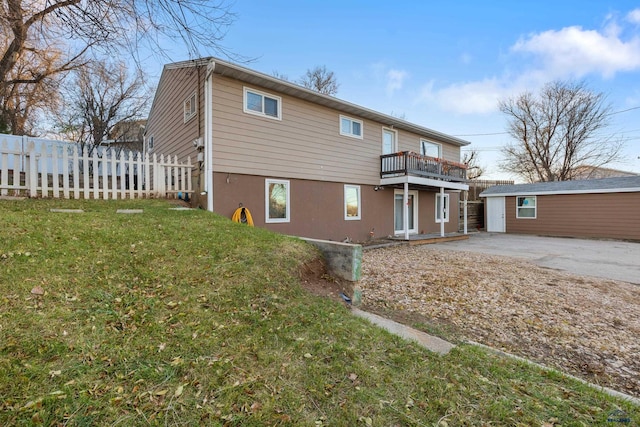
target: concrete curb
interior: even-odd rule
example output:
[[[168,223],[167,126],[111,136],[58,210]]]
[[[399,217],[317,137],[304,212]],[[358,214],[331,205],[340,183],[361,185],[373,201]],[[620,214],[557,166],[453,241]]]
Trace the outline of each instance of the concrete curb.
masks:
[[[84,210],[80,209],[60,209],[53,208],[49,210],[51,211],[49,212],[58,213],[84,213]]]
[[[635,397],[610,388],[591,383],[583,379],[544,365],[532,361],[483,344],[472,341],[468,341],[465,343],[482,348],[492,353],[517,360],[549,372],[553,372],[564,377],[572,379],[582,383],[592,388],[605,393],[611,396],[626,400],[640,407],[640,399]]]
[[[375,314],[363,311],[356,308],[352,308],[352,312],[357,316],[368,320],[372,323],[386,330],[391,333],[406,339],[414,341],[429,350],[440,355],[445,355],[455,346],[448,342],[439,338],[406,326],[397,322],[384,318]]]

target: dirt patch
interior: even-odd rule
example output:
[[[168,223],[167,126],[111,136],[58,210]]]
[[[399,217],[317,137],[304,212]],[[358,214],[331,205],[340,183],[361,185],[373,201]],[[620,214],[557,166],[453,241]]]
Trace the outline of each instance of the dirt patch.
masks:
[[[300,270],[300,277],[303,288],[315,295],[330,298],[337,301],[344,301],[340,294],[343,293],[351,298],[353,294],[353,283],[348,281],[331,276],[328,272],[326,265],[322,259],[315,259],[315,260],[305,263]]]
[[[363,307],[369,310],[450,340],[471,340],[509,352],[635,396],[640,396],[640,286],[622,282],[572,275],[540,267],[519,259],[464,252],[438,250],[437,246],[405,246],[364,251],[363,259],[363,277],[359,285],[362,289]]]

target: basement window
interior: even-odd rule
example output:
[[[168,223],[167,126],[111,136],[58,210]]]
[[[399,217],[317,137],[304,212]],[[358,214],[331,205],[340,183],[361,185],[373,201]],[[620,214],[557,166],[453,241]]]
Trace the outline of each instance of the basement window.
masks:
[[[345,220],[361,220],[360,185],[344,185],[344,192],[345,214]]]
[[[438,193],[436,196],[436,214],[435,212],[436,223],[442,222],[440,217],[440,213],[441,205],[444,201],[444,223],[449,222],[449,194],[442,195]]]
[[[265,201],[266,223],[285,223],[290,222],[290,184],[288,180],[266,179],[265,182]]]

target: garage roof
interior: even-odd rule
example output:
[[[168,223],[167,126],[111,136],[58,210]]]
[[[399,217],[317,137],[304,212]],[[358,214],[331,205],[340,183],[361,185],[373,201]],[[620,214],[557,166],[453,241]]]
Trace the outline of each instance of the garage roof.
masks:
[[[424,137],[459,146],[467,146],[470,142],[388,115],[344,101],[332,96],[325,95],[290,82],[212,57],[208,57],[190,61],[177,62],[165,65],[166,69],[191,67],[196,66],[207,66],[215,74],[226,76],[251,84],[282,93],[311,102],[331,108],[344,113],[379,122],[387,126],[415,133]]]
[[[545,182],[526,184],[500,185],[491,187],[481,193],[480,197],[518,196],[525,195],[579,194],[596,193],[631,192],[640,192],[640,176],[631,176],[629,177],[619,177],[585,180],[565,181]]]

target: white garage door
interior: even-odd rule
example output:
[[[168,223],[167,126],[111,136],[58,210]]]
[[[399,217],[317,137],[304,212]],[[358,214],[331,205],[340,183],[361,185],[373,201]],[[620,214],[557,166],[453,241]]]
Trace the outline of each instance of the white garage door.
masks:
[[[505,197],[486,197],[487,215],[487,232],[505,232]]]

